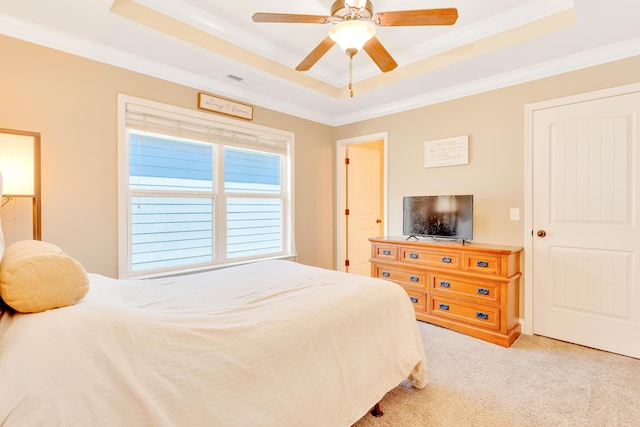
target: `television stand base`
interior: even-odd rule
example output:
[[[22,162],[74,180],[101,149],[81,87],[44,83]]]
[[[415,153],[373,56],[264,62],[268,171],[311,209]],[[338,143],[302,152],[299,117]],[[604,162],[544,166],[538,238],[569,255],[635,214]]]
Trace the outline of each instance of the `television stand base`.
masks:
[[[445,237],[446,236],[434,236],[431,238],[435,241],[444,241],[457,242],[461,242],[463,246],[464,246],[471,243],[471,240],[462,239]]]

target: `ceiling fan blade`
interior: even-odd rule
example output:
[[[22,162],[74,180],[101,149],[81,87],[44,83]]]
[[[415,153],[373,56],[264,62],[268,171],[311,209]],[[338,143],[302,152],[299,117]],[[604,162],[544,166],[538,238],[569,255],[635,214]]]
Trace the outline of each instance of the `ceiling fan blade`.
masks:
[[[313,49],[302,61],[296,68],[297,71],[307,71],[335,44],[334,40],[327,36],[324,40]]]
[[[398,64],[396,62],[389,53],[375,36],[365,43],[363,48],[380,69],[383,72],[387,72],[392,70],[396,68]]]
[[[323,24],[329,22],[330,17],[326,16],[314,15],[290,14],[269,13],[256,13],[252,16],[253,22],[262,22],[285,23],[298,23]]]
[[[412,26],[435,25],[454,25],[458,17],[458,12],[456,8],[442,8],[440,9],[410,10],[404,11],[379,12],[372,18],[376,24],[382,26]]]

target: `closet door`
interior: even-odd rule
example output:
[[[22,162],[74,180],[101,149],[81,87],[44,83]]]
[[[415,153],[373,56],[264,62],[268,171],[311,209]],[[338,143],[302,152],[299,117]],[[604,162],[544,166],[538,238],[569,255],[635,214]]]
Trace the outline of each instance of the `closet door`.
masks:
[[[382,235],[381,203],[382,202],[381,173],[382,144],[381,143],[367,143],[350,145],[347,149],[349,161],[347,168],[347,204],[349,212],[346,216],[347,230],[347,258],[349,262],[348,272],[367,276],[371,275],[371,265],[369,261],[371,254],[371,245],[368,239],[372,237],[378,237]]]
[[[534,111],[532,124],[533,138],[533,333],[634,357],[640,358],[640,122],[640,91],[625,94],[569,103]]]

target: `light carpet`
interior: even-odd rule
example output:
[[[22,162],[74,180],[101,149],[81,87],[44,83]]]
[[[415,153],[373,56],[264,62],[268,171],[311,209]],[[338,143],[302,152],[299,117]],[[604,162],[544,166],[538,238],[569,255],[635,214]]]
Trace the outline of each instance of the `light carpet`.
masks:
[[[423,322],[418,322],[425,348],[429,383],[423,390],[416,390],[404,383],[389,392],[380,403],[384,416],[376,418],[368,414],[356,423],[353,427],[390,426],[395,427],[414,426],[481,426],[485,427],[538,426],[640,426],[640,360],[538,336],[522,335],[509,349]]]

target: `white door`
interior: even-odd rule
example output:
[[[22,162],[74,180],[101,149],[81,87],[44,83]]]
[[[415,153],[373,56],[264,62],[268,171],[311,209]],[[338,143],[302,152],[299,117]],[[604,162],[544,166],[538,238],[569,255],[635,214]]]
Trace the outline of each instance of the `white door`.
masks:
[[[354,144],[347,147],[347,155],[349,162],[347,167],[346,182],[347,189],[346,193],[348,214],[345,219],[347,235],[346,255],[349,262],[348,272],[363,275],[370,276],[371,272],[370,258],[371,248],[370,237],[380,237],[382,233],[382,214],[381,209],[382,187],[381,173],[382,141],[369,143]]]
[[[532,121],[533,195],[533,333],[625,355],[640,358],[640,204],[640,91],[571,103],[534,111]]]

